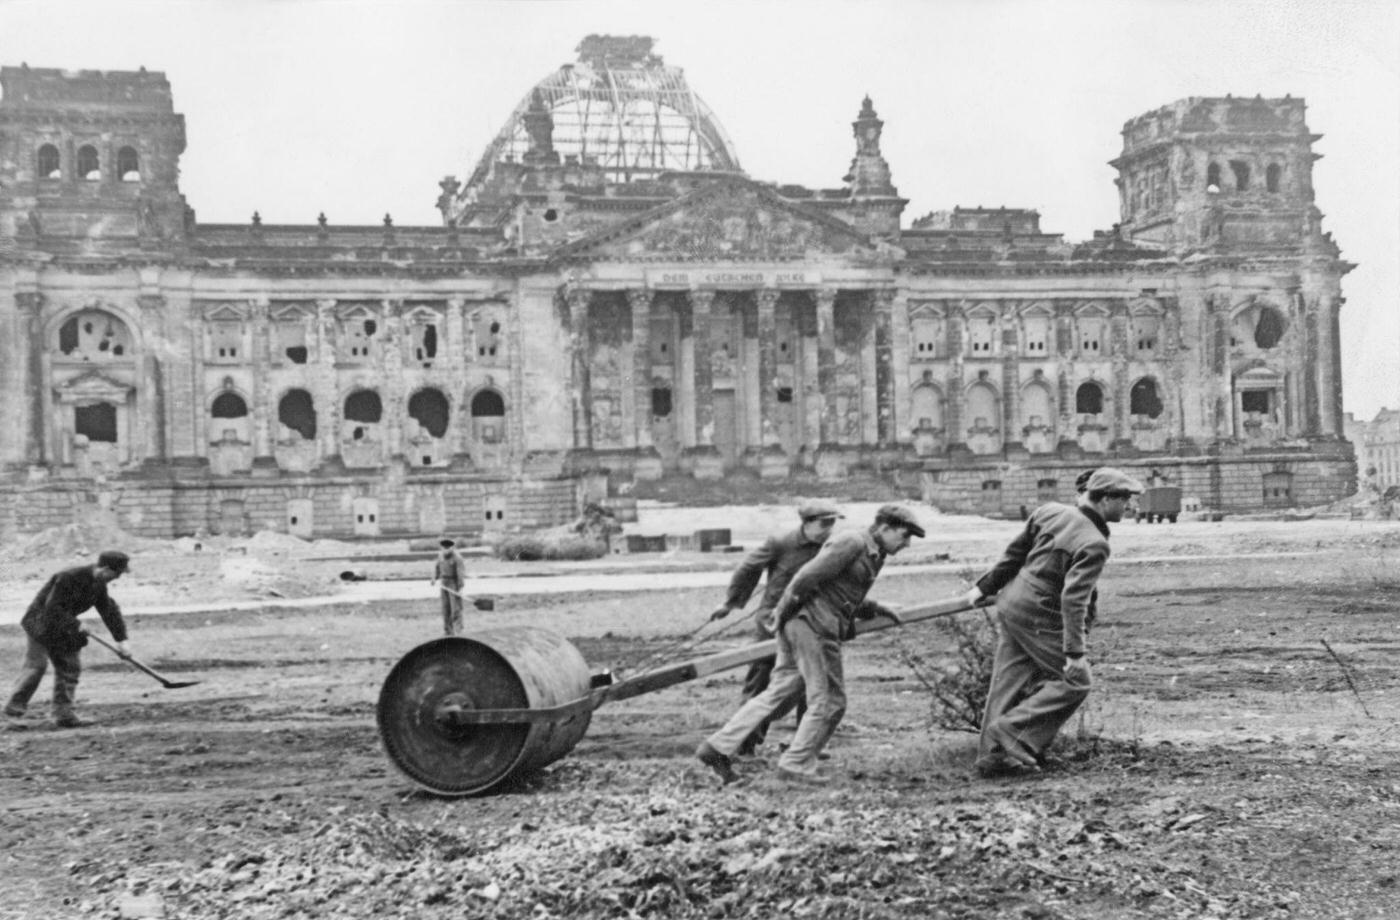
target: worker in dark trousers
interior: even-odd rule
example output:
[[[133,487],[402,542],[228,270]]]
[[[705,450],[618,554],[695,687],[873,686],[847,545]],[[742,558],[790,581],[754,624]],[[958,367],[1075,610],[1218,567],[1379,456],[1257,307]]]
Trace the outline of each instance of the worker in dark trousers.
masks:
[[[131,658],[124,620],[119,607],[108,594],[107,585],[129,570],[129,556],[117,550],[100,553],[96,564],[66,569],[52,576],[38,592],[20,622],[28,640],[20,673],[3,711],[13,727],[23,727],[22,718],[50,663],[55,667],[51,715],[55,724],[65,729],[89,724],[78,718],[74,710],[75,694],[81,671],[80,650],[88,641],[77,617],[82,613],[95,607],[117,645],[119,656]]]
[[[767,576],[760,605],[753,615],[755,636],[762,642],[775,637],[771,613],[795,573],[816,555],[831,534],[837,520],[843,516],[834,503],[824,500],[810,500],[798,507],[800,526],[793,530],[771,536],[743,559],[731,578],[726,599],[711,615],[712,620],[722,619],[735,612],[742,612],[761,578]],[[736,756],[750,756],[765,739],[769,726],[795,708],[799,724],[805,709],[804,695],[799,692],[794,694],[764,719],[738,747]],[[741,699],[745,703],[767,689],[776,661],[776,654],[752,663],[744,680]]]
[[[806,693],[807,711],[791,743],[778,760],[777,777],[785,782],[824,784],[830,779],[817,771],[822,750],[845,714],[846,704],[841,644],[855,636],[855,620],[884,616],[899,624],[897,613],[865,598],[888,557],[903,550],[912,538],[926,535],[911,509],[893,504],[880,507],[869,529],[845,531],[828,539],[816,556],[793,576],[774,610],[778,647],[777,662],[768,689],[743,705],[726,724],[699,745],[695,756],[728,784],[739,778],[730,761],[739,746],[759,723],[800,688]]]
[[[1043,765],[1054,738],[1091,691],[1091,673],[1086,654],[1087,628],[1093,617],[1097,582],[1109,557],[1109,524],[1122,520],[1134,496],[1142,491],[1142,484],[1117,468],[1105,467],[1092,471],[1075,506],[1051,502],[1037,508],[1002,557],[965,596],[970,604],[994,596],[1001,628],[983,721],[976,770],[986,776],[1037,770]]]
[[[439,541],[440,550],[435,559],[432,583],[439,586],[444,630],[446,636],[460,635],[463,629],[463,605],[461,593],[465,574],[464,560],[455,548],[455,540],[444,538]]]

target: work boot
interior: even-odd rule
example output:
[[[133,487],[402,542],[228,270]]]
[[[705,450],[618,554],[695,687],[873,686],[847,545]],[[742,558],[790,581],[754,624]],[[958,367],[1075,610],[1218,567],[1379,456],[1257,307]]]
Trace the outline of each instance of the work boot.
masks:
[[[715,749],[707,742],[702,742],[696,751],[696,756],[699,761],[716,773],[725,785],[737,782],[740,778],[738,774],[734,769],[731,758]]]
[[[752,736],[742,742],[735,754],[735,758],[751,758],[756,756],[756,749],[757,745]]]
[[[792,770],[779,767],[776,772],[777,779],[787,783],[814,786],[822,786],[829,785],[831,781],[829,776]]]
[[[75,728],[86,727],[94,724],[89,720],[81,719],[74,714],[70,713],[54,717],[54,723],[57,727],[66,729]]]
[[[1036,752],[1023,742],[1013,732],[1000,722],[993,722],[985,728],[985,736],[1009,759],[1029,768],[1039,769]]]

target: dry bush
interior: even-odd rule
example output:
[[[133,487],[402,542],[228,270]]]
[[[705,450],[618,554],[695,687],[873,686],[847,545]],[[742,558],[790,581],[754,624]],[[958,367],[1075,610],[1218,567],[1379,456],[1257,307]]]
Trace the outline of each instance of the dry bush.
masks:
[[[608,554],[605,542],[585,537],[567,536],[514,535],[502,538],[493,548],[496,556],[502,560],[525,561],[557,560],[570,561],[596,559]]]
[[[939,626],[953,642],[951,663],[938,668],[927,682],[933,696],[932,715],[934,723],[945,730],[979,732],[992,674],[998,631],[991,607],[985,607],[970,616],[962,616],[940,621]]]

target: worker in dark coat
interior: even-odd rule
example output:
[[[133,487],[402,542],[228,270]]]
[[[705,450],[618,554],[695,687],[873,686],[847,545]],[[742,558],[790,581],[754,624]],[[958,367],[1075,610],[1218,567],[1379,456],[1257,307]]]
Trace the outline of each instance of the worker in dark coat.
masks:
[[[898,614],[865,598],[888,557],[904,549],[912,538],[926,535],[911,509],[893,504],[880,507],[870,528],[843,532],[828,539],[818,554],[791,579],[774,611],[777,636],[777,663],[767,690],[745,703],[721,729],[703,741],[695,756],[728,783],[739,779],[730,762],[739,745],[766,717],[800,688],[805,690],[807,710],[788,749],[778,759],[777,776],[784,781],[822,785],[830,780],[816,770],[821,753],[846,711],[841,643],[855,636],[855,620],[884,616],[899,623]]]
[[[1089,694],[1092,681],[1086,650],[1087,629],[1093,615],[1097,582],[1109,557],[1109,524],[1120,521],[1143,484],[1117,469],[1106,467],[1092,471],[1075,506],[1051,502],[1037,508],[998,562],[966,594],[969,604],[994,596],[1001,627],[983,720],[976,770],[984,775],[1039,770],[1056,735]]]
[[[446,636],[460,635],[463,629],[463,603],[461,594],[465,572],[464,560],[455,548],[455,541],[449,538],[439,540],[440,550],[435,559],[432,583],[439,585],[444,631]]]
[[[52,704],[52,718],[58,726],[68,728],[87,724],[74,713],[75,694],[81,671],[80,650],[88,641],[77,617],[89,609],[96,608],[123,658],[130,658],[126,627],[119,606],[109,595],[107,585],[129,570],[129,556],[117,550],[100,553],[95,565],[66,569],[52,576],[39,591],[20,622],[28,640],[19,676],[4,710],[6,717],[17,720],[22,718],[50,662],[55,671]]]
[[[798,507],[801,525],[793,530],[771,536],[745,557],[732,576],[725,601],[711,615],[712,620],[722,619],[735,612],[742,612],[761,578],[767,576],[760,605],[753,615],[754,633],[759,642],[775,638],[772,612],[795,573],[814,557],[831,534],[836,521],[843,516],[833,502],[819,499],[805,502]],[[764,740],[769,726],[796,708],[799,723],[805,708],[803,695],[799,691],[765,718],[739,746],[736,753],[741,756],[751,755]],[[741,698],[744,703],[766,690],[776,662],[776,655],[752,662],[745,677]]]

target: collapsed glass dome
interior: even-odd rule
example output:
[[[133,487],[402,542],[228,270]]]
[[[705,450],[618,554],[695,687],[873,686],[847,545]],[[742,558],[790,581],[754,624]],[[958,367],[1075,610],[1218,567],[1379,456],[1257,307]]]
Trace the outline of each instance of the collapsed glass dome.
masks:
[[[562,66],[527,93],[479,161],[467,185],[468,194],[491,174],[492,166],[501,160],[523,162],[532,148],[531,117],[543,111],[552,118],[552,148],[562,162],[576,156],[578,163],[600,167],[610,182],[626,182],[653,177],[667,170],[740,170],[734,148],[713,114],[686,83],[681,69],[664,65],[660,57],[651,53],[652,38],[639,36],[623,37],[591,35],[578,45],[579,62]]]

